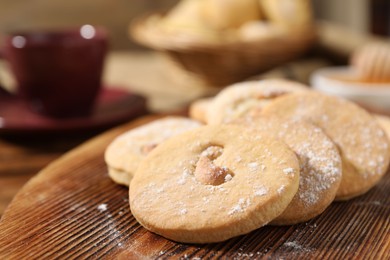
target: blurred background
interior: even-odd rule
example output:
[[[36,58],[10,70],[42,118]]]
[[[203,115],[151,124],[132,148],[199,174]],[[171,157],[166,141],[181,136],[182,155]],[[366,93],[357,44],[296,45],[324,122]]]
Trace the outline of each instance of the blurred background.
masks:
[[[121,50],[137,48],[142,48],[129,39],[128,30],[129,22],[135,17],[141,14],[154,10],[168,9],[178,2],[178,0],[82,0],[69,0],[65,1],[53,0],[0,0],[0,35],[8,31],[43,28],[56,28],[70,26],[75,26],[87,23],[106,26],[109,30],[111,34],[111,47],[115,50]],[[370,32],[387,36],[390,32],[390,0],[312,0],[315,12],[317,18],[330,21],[346,27],[351,30],[363,33]]]

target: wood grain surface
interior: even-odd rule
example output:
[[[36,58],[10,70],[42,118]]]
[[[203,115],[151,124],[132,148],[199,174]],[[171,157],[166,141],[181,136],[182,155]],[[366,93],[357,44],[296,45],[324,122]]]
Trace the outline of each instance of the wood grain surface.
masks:
[[[209,259],[213,258],[236,259],[249,259],[256,258],[281,259],[390,259],[390,174],[385,175],[379,184],[366,194],[350,201],[334,203],[320,216],[305,223],[292,226],[278,227],[267,226],[246,235],[231,239],[222,243],[196,245],[176,243],[149,232],[139,225],[130,213],[127,188],[115,184],[109,179],[103,158],[104,150],[114,137],[126,130],[155,119],[157,117],[147,117],[112,130],[91,140],[53,162],[32,179],[27,184],[16,196],[5,212],[0,223],[0,259],[113,259],[162,259],[166,258],[183,259]]]

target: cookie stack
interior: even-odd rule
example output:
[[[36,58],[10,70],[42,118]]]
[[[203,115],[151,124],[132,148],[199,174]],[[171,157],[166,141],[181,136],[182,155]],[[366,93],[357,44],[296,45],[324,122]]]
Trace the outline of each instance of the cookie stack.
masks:
[[[315,92],[298,83],[285,80],[265,80],[238,84],[225,88],[215,98],[194,102],[189,114],[197,119],[177,118],[166,118],[132,130],[118,137],[106,150],[106,161],[110,168],[128,173],[126,181],[120,181],[111,174],[114,181],[130,186],[130,205],[132,213],[139,223],[149,230],[174,241],[194,243],[206,243],[223,241],[236,236],[248,233],[265,225],[289,225],[306,221],[321,214],[334,200],[347,200],[363,194],[373,187],[386,172],[390,158],[390,152],[388,139],[376,119],[367,112],[349,101]],[[132,169],[123,167],[126,163],[134,165]]]

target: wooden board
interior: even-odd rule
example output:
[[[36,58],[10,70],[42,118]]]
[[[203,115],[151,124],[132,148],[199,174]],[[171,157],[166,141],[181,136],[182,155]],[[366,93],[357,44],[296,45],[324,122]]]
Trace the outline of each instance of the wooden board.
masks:
[[[322,215],[305,223],[292,226],[278,227],[267,226],[249,234],[220,243],[201,245],[195,245],[176,243],[149,232],[139,225],[130,213],[127,188],[115,184],[109,179],[103,157],[104,150],[114,137],[128,129],[155,119],[157,117],[148,117],[117,128],[97,137],[65,155],[44,169],[21,190],[7,209],[0,223],[0,259],[77,259],[90,258],[99,259],[106,258],[133,259],[166,258],[199,259],[222,258],[258,258],[283,259],[302,258],[309,259],[390,259],[390,174],[386,175],[376,187],[361,197],[345,202],[333,203]]]

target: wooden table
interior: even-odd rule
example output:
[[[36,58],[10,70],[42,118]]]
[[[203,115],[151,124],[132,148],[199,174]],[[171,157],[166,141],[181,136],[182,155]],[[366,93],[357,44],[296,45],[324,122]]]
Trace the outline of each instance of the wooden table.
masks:
[[[128,189],[111,181],[107,174],[107,167],[104,162],[104,152],[108,144],[121,133],[157,118],[154,116],[141,119],[121,126],[95,138],[57,160],[44,169],[26,185],[21,190],[8,208],[0,222],[0,258],[7,259],[172,259],[390,259],[390,240],[389,203],[390,177],[389,173],[373,188],[366,194],[345,202],[334,202],[319,216],[304,223],[290,226],[265,226],[250,233],[219,243],[196,245],[173,242],[150,232],[140,226],[131,214],[128,199]]]
[[[52,161],[56,159],[69,150],[91,137],[91,135],[87,135],[79,135],[67,137],[53,137],[49,139],[39,138],[23,138],[19,137],[15,138],[0,138],[0,211],[0,215],[3,213],[6,207],[20,188],[32,177],[40,170]]]

